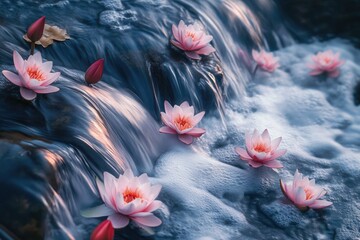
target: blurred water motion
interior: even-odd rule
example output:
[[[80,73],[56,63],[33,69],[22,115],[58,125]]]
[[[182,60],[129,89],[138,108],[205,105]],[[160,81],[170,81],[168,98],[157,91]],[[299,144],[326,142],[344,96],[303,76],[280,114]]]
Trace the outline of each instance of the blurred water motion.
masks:
[[[29,46],[22,38],[27,26],[41,15],[46,15],[48,23],[66,29],[72,39],[62,43],[56,43],[46,49],[37,48],[47,60],[51,60],[62,75],[56,85],[62,90],[58,93],[40,96],[32,103],[21,99],[17,89],[0,76],[0,196],[0,239],[86,239],[97,221],[82,218],[78,212],[98,200],[94,183],[96,176],[101,177],[104,170],[117,175],[130,166],[135,173],[148,172],[151,176],[154,161],[172,146],[172,138],[158,133],[160,122],[159,114],[165,99],[176,105],[186,100],[195,106],[196,111],[206,110],[208,115],[223,118],[223,107],[229,99],[241,99],[245,85],[249,79],[251,68],[244,65],[244,58],[252,48],[268,47],[272,50],[292,44],[294,39],[288,30],[275,2],[262,0],[252,1],[227,0],[221,1],[157,0],[104,0],[100,1],[56,0],[43,1],[25,0],[4,0],[0,3],[1,69],[12,69],[12,50],[18,50],[23,57],[27,55]],[[182,19],[188,24],[199,20],[213,37],[212,45],[217,49],[216,53],[197,62],[186,59],[182,53],[170,45],[171,25]],[[93,61],[101,57],[105,58],[105,74],[101,82],[92,87],[87,86],[83,79],[84,72]],[[135,238],[130,230],[125,230],[123,238]],[[278,1],[282,7],[285,1]],[[297,40],[302,35],[296,34]]]

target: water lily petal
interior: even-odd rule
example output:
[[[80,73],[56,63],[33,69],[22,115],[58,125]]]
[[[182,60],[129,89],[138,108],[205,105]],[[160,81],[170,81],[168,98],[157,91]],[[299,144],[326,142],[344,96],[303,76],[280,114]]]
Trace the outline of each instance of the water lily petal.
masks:
[[[181,106],[179,107],[185,108],[190,107],[189,103],[186,101],[185,101],[179,105]]]
[[[204,116],[205,115],[205,111],[203,111],[197,114],[193,117],[192,122],[194,126],[198,124]]]
[[[131,218],[132,220],[142,225],[150,227],[156,227],[160,225],[161,225],[162,221],[158,218],[152,214],[150,213],[140,214],[140,213],[136,215],[138,216],[132,216]]]
[[[114,210],[108,207],[104,204],[102,204],[102,205],[85,210],[81,212],[81,214],[83,217],[90,218],[100,217],[107,216],[114,214]]]
[[[254,151],[254,158],[256,158],[256,160],[260,161],[267,160],[267,153],[263,152],[258,152]]]
[[[48,86],[40,89],[34,89],[35,92],[41,94],[45,94],[52,93],[56,92],[60,90],[58,87],[52,86]]]
[[[180,20],[178,27],[179,25],[179,31],[183,31],[184,30],[186,26],[183,20]]]
[[[193,39],[191,37],[187,37],[186,39],[185,37],[185,40],[183,44],[184,44],[185,50],[194,50],[192,49],[193,45]]]
[[[252,149],[252,137],[250,133],[248,132],[246,132],[245,135],[245,140],[246,148],[248,149]]]
[[[163,204],[161,201],[157,200],[154,201],[143,211],[148,212],[152,212],[160,208]]]
[[[264,165],[271,168],[283,168],[283,166],[279,161],[275,160],[267,162],[265,162]]]
[[[269,133],[267,129],[265,129],[261,135],[262,140],[266,143],[265,144],[269,146],[270,144],[271,146],[271,139]]]
[[[12,72],[5,70],[3,70],[2,73],[9,81],[16,85],[21,87],[22,86],[22,82],[19,76],[16,74]]]
[[[256,128],[253,132],[251,139],[251,146],[254,146],[258,141],[259,143],[260,137],[260,135],[257,129]]]
[[[176,104],[173,108],[172,113],[172,119],[174,119],[178,117],[178,116],[182,116],[183,115],[183,111],[181,107],[177,105]]]
[[[271,148],[273,151],[277,149],[282,140],[282,137],[278,137],[278,138],[272,140],[271,143]]]
[[[123,228],[129,224],[129,218],[126,216],[116,213],[108,217],[108,220],[110,220],[112,224],[115,229]]]
[[[294,200],[296,204],[301,204],[305,201],[306,197],[306,195],[304,189],[302,187],[298,187],[295,191],[295,198]]]
[[[207,55],[208,55],[216,51],[216,49],[209,45],[204,47],[203,47],[195,52],[198,54]]]
[[[53,66],[53,62],[52,61],[48,61],[43,63],[42,62],[42,67],[41,67],[43,72],[46,73],[46,74],[51,72]],[[40,57],[41,59],[41,56]]]
[[[149,182],[149,179],[147,174],[146,173],[142,173],[144,174],[141,174],[138,178],[140,184],[146,183]]]
[[[280,149],[282,150],[277,150],[273,153],[269,159],[269,160],[273,160],[278,158],[285,154],[287,151],[288,150]]]
[[[118,202],[116,207],[117,207],[118,212],[124,215],[130,215],[136,212],[137,212],[142,209],[140,205],[141,201],[140,199],[136,199],[131,202],[124,205],[125,204],[121,204],[121,202]],[[141,205],[143,205],[142,203]]]
[[[48,76],[47,80],[45,80],[41,82],[41,86],[47,86],[51,84],[59,78],[61,74],[60,72],[57,72],[53,73],[49,73]]]
[[[187,56],[192,59],[199,60],[201,59],[200,55],[195,52],[186,51],[185,53],[186,55]]]
[[[319,75],[323,73],[323,70],[319,69],[316,69],[312,70],[309,74],[309,75],[314,76]]]
[[[100,196],[105,203],[106,195],[106,194],[103,182],[101,182],[101,180],[97,178],[96,177],[96,182]]]
[[[163,122],[165,125],[171,127],[169,128],[174,128],[173,124],[172,123],[172,116],[171,118],[170,114],[167,114],[163,112],[161,112],[161,118]]]
[[[195,128],[191,129],[188,133],[187,131],[187,134],[192,136],[195,137],[200,137],[206,132],[205,129],[199,128]]]
[[[27,84],[27,88],[31,89],[34,90],[32,89],[42,88],[41,86],[41,82],[35,79],[31,79],[26,82]]]
[[[164,102],[165,113],[171,115],[172,113],[172,109],[173,109],[169,102],[167,101]]]
[[[245,149],[238,147],[236,147],[235,150],[240,156],[241,159],[244,160],[248,161],[252,160],[252,157],[250,157]]]
[[[327,207],[333,204],[332,202],[325,200],[316,200],[313,204],[308,207],[310,207],[314,209],[318,209]]]
[[[129,168],[125,170],[123,176],[128,178],[129,179],[134,178],[134,175],[131,169]]]
[[[30,101],[31,100],[35,99],[37,95],[33,90],[22,87],[20,89],[20,93],[23,98]]]
[[[173,134],[177,134],[177,132],[173,129],[167,126],[164,126],[159,129],[160,133]]]
[[[23,59],[17,51],[14,51],[13,54],[13,59],[14,65],[16,69],[19,73],[22,73],[24,69],[24,61]]]
[[[176,25],[174,23],[172,26],[172,32],[175,39],[179,41],[180,40],[179,37],[179,31]]]
[[[41,52],[40,54],[40,52],[36,52],[35,54],[30,56],[29,58],[33,57],[32,58],[32,60],[35,62],[42,62]]]
[[[193,141],[193,137],[191,135],[181,134],[183,135],[179,135],[178,137],[180,141],[188,145],[192,143]]]
[[[185,49],[181,43],[177,41],[171,40],[170,41],[171,43],[178,48],[182,50],[186,50]]]
[[[259,167],[263,166],[263,164],[252,160],[249,160],[248,163],[249,165],[255,168],[259,168]]]

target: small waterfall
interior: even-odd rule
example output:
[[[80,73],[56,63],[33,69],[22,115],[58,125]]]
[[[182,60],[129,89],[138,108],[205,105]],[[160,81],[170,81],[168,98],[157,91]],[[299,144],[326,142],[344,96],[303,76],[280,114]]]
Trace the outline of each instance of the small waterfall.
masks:
[[[224,119],[224,108],[228,100],[241,98],[244,94],[244,88],[250,77],[249,69],[244,65],[244,53],[249,54],[249,50],[264,45],[274,49],[288,44],[293,40],[275,17],[278,13],[275,4],[266,4],[261,1],[242,1],[234,0],[212,1],[164,0],[129,0],[117,1],[111,0],[95,1],[59,0],[53,1],[5,0],[0,3],[0,70],[7,69],[12,70],[12,51],[17,49],[23,57],[28,55],[28,44],[22,38],[27,26],[39,16],[46,15],[48,23],[57,25],[67,30],[72,38],[64,43],[56,43],[45,49],[38,47],[43,57],[54,62],[55,69],[62,74],[56,85],[62,90],[56,94],[42,95],[32,102],[22,100],[16,87],[11,85],[4,77],[0,76],[0,170],[0,196],[9,196],[0,200],[0,238],[29,239],[81,239],[88,235],[96,221],[80,218],[79,211],[97,201],[95,182],[95,177],[101,177],[104,170],[116,175],[129,167],[136,173],[146,172],[152,175],[153,163],[174,144],[173,139],[158,133],[164,99],[176,105],[186,100],[195,106],[196,111],[206,110],[208,116]],[[197,21],[214,37],[212,43],[218,52],[197,62],[188,60],[170,44],[171,24],[177,24],[181,19],[189,23]],[[101,82],[92,87],[85,85],[83,78],[84,72],[91,62],[105,56],[105,73]],[[271,26],[272,32],[263,33],[260,26],[265,22]]]

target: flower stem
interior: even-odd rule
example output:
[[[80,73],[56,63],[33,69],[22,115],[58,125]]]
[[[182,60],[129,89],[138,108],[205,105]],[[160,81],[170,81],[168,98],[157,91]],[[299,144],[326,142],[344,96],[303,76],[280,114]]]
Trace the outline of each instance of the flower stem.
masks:
[[[33,55],[34,53],[35,46],[35,42],[31,42],[31,48],[30,55]]]
[[[252,74],[253,76],[254,77],[258,69],[258,65],[257,63]]]

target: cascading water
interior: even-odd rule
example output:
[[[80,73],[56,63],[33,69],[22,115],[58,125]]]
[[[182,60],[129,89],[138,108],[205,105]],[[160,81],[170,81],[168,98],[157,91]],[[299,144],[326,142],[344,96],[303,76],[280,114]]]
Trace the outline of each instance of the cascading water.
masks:
[[[46,15],[48,22],[66,29],[72,39],[45,48],[37,47],[44,58],[54,63],[55,70],[62,73],[55,85],[61,89],[58,93],[38,96],[33,102],[21,100],[17,87],[10,84],[2,75],[0,79],[0,239],[88,239],[99,220],[82,218],[80,211],[100,203],[95,182],[106,171],[116,176],[128,167],[138,174],[147,172],[154,182],[161,183],[163,190],[159,197],[168,207],[159,213],[164,224],[151,234],[132,225],[118,232],[115,239],[346,239],[359,237],[359,230],[354,219],[360,216],[360,206],[349,205],[338,206],[336,200],[347,202],[336,190],[353,186],[360,178],[357,170],[347,169],[344,165],[327,163],[324,159],[343,160],[357,166],[350,158],[360,158],[358,136],[348,137],[359,132],[358,109],[350,99],[353,94],[354,79],[360,75],[354,52],[359,52],[348,43],[338,40],[306,46],[296,45],[294,39],[301,40],[307,33],[290,34],[277,4],[286,5],[283,1],[265,1],[215,0],[211,1],[167,0],[51,0],[47,1],[25,0],[3,0],[0,4],[0,69],[14,71],[12,64],[12,51],[17,50],[23,57],[28,55],[29,44],[22,39],[27,26],[39,16]],[[285,146],[289,149],[285,162],[291,167],[280,175],[286,177],[300,167],[307,173],[316,172],[324,183],[335,169],[340,168],[337,179],[345,179],[329,183],[335,210],[319,214],[314,212],[302,214],[289,205],[284,204],[278,195],[278,174],[270,169],[249,169],[235,157],[234,147],[243,143],[243,132],[257,127],[272,128],[274,134],[283,136]],[[208,132],[191,147],[185,146],[172,137],[159,133],[164,100],[179,104],[185,100],[194,105],[197,112],[205,110],[206,115],[202,125]],[[305,55],[329,46],[343,50],[342,54],[351,60],[345,67],[351,76],[343,79],[344,84],[331,83],[329,88],[340,89],[343,95],[339,97],[325,86],[316,86],[306,80],[306,71],[300,63]],[[181,20],[191,23],[197,21],[214,37],[212,43],[217,52],[198,61],[192,61],[170,44],[172,24],[177,24]],[[281,70],[272,76],[259,72],[254,76],[246,61],[250,50],[264,47],[274,50],[284,59]],[[101,82],[91,87],[86,85],[83,78],[84,72],[91,63],[100,57],[105,58],[105,72]],[[335,214],[345,210],[351,218],[342,219]],[[310,138],[315,130],[323,133],[318,140]],[[354,191],[352,199],[359,199],[359,191]],[[308,162],[318,167],[316,171],[307,166]],[[312,124],[322,126],[317,129]]]

